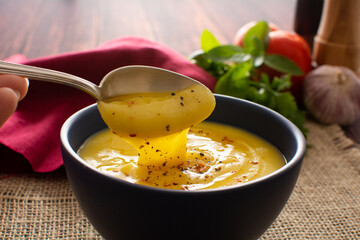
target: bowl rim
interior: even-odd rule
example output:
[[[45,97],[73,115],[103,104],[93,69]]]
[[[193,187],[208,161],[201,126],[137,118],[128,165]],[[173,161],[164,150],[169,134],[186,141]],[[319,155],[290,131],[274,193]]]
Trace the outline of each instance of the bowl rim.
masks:
[[[189,191],[148,186],[129,182],[112,175],[108,174],[97,169],[79,156],[71,146],[68,140],[68,132],[72,124],[77,121],[78,117],[90,110],[97,107],[96,103],[90,105],[79,110],[70,116],[64,123],[60,132],[60,139],[62,147],[78,162],[91,171],[104,177],[116,182],[127,185],[132,188],[137,188],[140,190],[160,192],[165,192],[175,194],[185,194],[194,195],[208,193],[214,193],[234,191],[241,189],[248,188],[286,173],[296,166],[297,164],[301,163],[305,154],[306,146],[306,142],[303,134],[293,123],[277,112],[271,109],[256,103],[243,99],[220,94],[213,94],[217,96],[224,98],[232,99],[236,101],[241,101],[260,108],[273,114],[283,122],[287,124],[297,141],[297,148],[293,157],[287,161],[285,165],[278,169],[264,176],[245,183],[240,183],[235,185],[218,188],[194,190],[195,191]],[[64,161],[65,169],[66,165]],[[264,139],[261,135],[260,137]]]

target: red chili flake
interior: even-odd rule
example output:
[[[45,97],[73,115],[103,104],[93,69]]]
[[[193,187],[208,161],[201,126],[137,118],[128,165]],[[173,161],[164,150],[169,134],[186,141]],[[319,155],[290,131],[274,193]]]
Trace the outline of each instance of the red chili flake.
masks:
[[[168,131],[171,131],[169,130],[170,126],[168,124],[166,127],[167,132]]]
[[[241,183],[243,181],[241,179],[237,178],[236,177],[236,181]]]
[[[115,115],[115,112],[113,112],[112,115]]]
[[[136,137],[138,135],[134,134],[129,134],[130,137]]]
[[[182,189],[185,190],[189,190],[188,186],[182,186]]]
[[[131,100],[129,101],[128,102],[128,107],[130,107],[135,104],[135,102]]]
[[[231,143],[234,141],[230,139],[225,136],[221,141],[226,141],[230,143]]]

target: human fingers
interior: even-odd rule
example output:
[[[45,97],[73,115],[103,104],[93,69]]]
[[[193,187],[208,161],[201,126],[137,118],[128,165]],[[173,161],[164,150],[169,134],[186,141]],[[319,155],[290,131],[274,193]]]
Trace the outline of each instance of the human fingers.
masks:
[[[0,87],[0,126],[2,126],[11,115],[15,112],[19,98],[20,95],[11,88],[5,87]]]
[[[7,74],[1,74],[0,77],[0,88],[4,87],[13,89],[13,90],[19,94],[19,101],[24,98],[28,90],[29,83],[27,79],[20,76]]]

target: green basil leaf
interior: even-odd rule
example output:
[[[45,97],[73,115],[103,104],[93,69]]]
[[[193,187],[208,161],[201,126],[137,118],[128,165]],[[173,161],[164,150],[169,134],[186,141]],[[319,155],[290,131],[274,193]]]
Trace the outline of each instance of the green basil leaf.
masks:
[[[206,56],[210,59],[217,62],[238,62],[236,63],[244,62],[250,59],[251,56],[245,53],[243,49],[240,47],[232,45],[224,45],[213,48],[207,52],[206,51]]]
[[[255,57],[253,57],[253,63],[255,68],[258,68],[259,67],[264,63],[265,57],[264,55],[259,55]]]
[[[236,82],[236,80],[246,78],[250,78],[251,75],[252,65],[250,62],[243,62],[245,63],[235,65],[233,68],[231,74],[233,75],[231,76]]]
[[[231,68],[226,74],[219,78],[219,79],[215,87],[215,92],[218,93],[232,96],[240,98],[246,98],[248,93],[251,64],[245,63],[244,64],[236,65]]]
[[[208,59],[205,54],[202,50],[198,50],[194,52],[189,56],[190,61],[193,63],[197,64],[199,66],[204,69],[208,69],[209,68],[211,64],[211,60]]]
[[[207,30],[204,30],[201,36],[201,47],[204,52],[206,52],[216,47],[220,46],[220,44],[219,42],[211,32]]]
[[[271,54],[267,54],[266,56],[265,54],[264,64],[269,67],[278,71],[296,76],[300,76],[304,75],[304,72],[298,67],[296,63],[295,63],[291,60],[281,55]]]
[[[261,21],[256,24],[256,25],[249,29],[244,38],[244,46],[245,50],[250,51],[248,52],[254,53],[254,51],[261,52],[265,52],[269,38],[269,27],[266,21]],[[257,55],[259,54],[254,54]]]

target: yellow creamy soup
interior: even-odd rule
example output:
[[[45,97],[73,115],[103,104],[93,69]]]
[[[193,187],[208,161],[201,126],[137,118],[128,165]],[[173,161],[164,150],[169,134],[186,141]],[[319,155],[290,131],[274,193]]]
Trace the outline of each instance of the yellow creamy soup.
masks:
[[[155,169],[151,166],[147,165],[138,164],[138,150],[127,142],[107,129],[100,132],[89,138],[80,149],[78,153],[87,162],[100,170],[130,182],[146,185],[166,188],[192,190],[224,187],[246,182],[266,175],[278,169],[284,165],[285,161],[283,157],[277,149],[266,141],[250,133],[234,127],[216,123],[207,122],[203,122],[187,131],[186,160],[179,164],[163,169]],[[162,163],[166,166],[166,161]]]
[[[126,95],[98,102],[98,108],[102,117],[113,133],[117,135],[135,147],[139,154],[138,164],[141,165],[151,166],[158,169],[163,169],[181,164],[186,160],[186,135],[190,127],[206,119],[211,113],[215,106],[215,99],[211,91],[207,88],[198,84],[196,84],[183,90],[174,92],[148,93]]]

